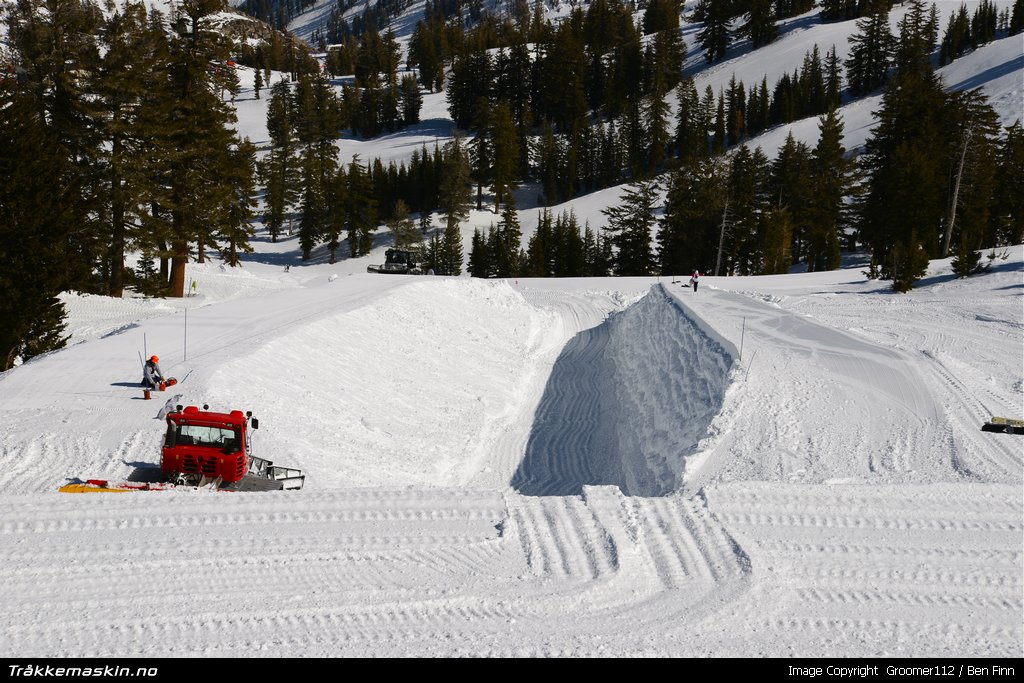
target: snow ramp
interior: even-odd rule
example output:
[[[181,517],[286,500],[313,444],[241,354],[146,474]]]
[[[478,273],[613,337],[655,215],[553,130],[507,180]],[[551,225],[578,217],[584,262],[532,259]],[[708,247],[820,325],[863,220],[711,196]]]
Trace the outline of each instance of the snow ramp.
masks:
[[[734,355],[687,312],[658,284],[636,303],[609,316],[602,324],[579,332],[566,345],[553,366],[532,424],[523,460],[512,478],[511,486],[524,495],[562,496],[579,495],[587,485],[615,485],[627,496],[665,496],[681,488],[687,458],[698,450],[698,445],[723,403]]]

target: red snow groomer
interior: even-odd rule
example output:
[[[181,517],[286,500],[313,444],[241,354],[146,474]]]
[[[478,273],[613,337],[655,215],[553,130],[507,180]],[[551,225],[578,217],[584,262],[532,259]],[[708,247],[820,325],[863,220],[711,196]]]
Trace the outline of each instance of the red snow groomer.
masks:
[[[179,407],[166,416],[167,428],[161,455],[161,482],[111,482],[91,479],[84,483],[69,484],[59,490],[66,492],[160,490],[177,487],[195,487],[239,491],[264,491],[302,488],[305,476],[297,469],[275,466],[271,461],[252,455],[251,432],[258,428],[258,421],[251,413],[235,410],[228,413],[211,412],[205,404],[202,410],[195,406]]]
[[[254,456],[251,451],[251,430],[258,429],[258,420],[249,413],[236,410],[229,413],[207,412],[207,406],[201,411],[195,406],[179,407],[167,416],[167,431],[161,457],[161,470],[165,480],[182,485],[216,487],[237,490],[277,490],[302,488],[304,477],[299,470],[277,466],[265,459]]]

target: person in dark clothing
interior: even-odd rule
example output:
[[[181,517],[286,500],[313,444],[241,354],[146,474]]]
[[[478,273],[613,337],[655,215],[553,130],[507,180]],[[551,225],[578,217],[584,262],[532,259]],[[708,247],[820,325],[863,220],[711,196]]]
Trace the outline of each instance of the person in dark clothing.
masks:
[[[144,367],[143,387],[155,390],[159,389],[160,383],[166,381],[159,365],[159,359],[155,354],[145,362]]]

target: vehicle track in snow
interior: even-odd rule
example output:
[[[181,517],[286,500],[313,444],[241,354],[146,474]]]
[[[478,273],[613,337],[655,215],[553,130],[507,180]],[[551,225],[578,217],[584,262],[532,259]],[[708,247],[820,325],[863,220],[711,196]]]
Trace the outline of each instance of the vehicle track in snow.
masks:
[[[980,427],[992,417],[991,406],[1002,407],[1004,414],[1012,415],[1017,411],[1003,395],[989,388],[984,388],[980,397],[948,365],[956,362],[951,358],[936,352],[925,351],[924,355],[931,361],[930,367],[937,380],[938,389],[944,393],[944,401],[949,417],[954,465],[969,475],[984,475],[985,480],[1006,481],[1020,480],[1024,469],[1024,451],[1020,448],[1019,438],[1014,435],[980,432]],[[968,368],[960,372],[971,372]]]
[[[767,483],[713,483],[686,492],[650,486],[666,495],[623,495],[639,479],[622,476],[615,485],[586,485],[577,466],[547,466],[561,481],[572,480],[572,496],[525,496],[503,485],[393,486],[260,494],[152,493],[89,496],[9,496],[0,501],[0,598],[6,606],[0,641],[23,656],[557,656],[863,656],[894,655],[1021,656],[1022,503],[1016,486],[983,484],[782,484],[804,465],[812,481],[831,470],[813,462],[822,443],[811,439],[798,408],[758,417],[728,413],[738,392],[755,388],[732,385],[721,390],[724,412],[675,443],[766,461],[737,473],[764,472]],[[801,381],[832,414],[885,420],[902,403],[925,414],[890,439],[873,475],[896,478],[935,471],[919,457],[926,445],[950,437],[929,421],[927,393],[895,376],[882,384],[883,400],[849,405],[843,393],[830,393],[830,377],[852,382],[904,352],[850,359],[814,343],[801,348],[801,322],[766,315],[764,334],[782,349],[789,334],[795,341],[791,356],[759,355],[750,374],[808,360],[820,377]],[[697,352],[690,366],[655,352],[659,344],[680,351],[689,344],[664,326],[670,315],[686,315],[669,301],[647,295],[659,322],[650,344],[632,347],[655,362],[627,361],[650,380],[630,388],[656,406],[681,407],[678,386],[653,373],[686,374],[689,388],[717,367],[711,354]],[[551,343],[593,327],[622,301],[581,295],[555,309],[563,326],[517,346],[555,363]],[[558,447],[583,458],[586,431],[571,424],[582,415],[567,411]],[[834,473],[871,477],[866,445],[843,441],[824,447],[854,446],[857,462]],[[619,452],[627,466],[657,471],[642,440]],[[479,483],[493,483],[505,464],[488,473],[475,461],[457,471]],[[145,444],[140,431],[117,439],[111,446],[124,457]],[[502,463],[526,435],[508,432],[497,457]],[[731,427],[738,436],[769,435],[753,449],[727,440]],[[492,402],[488,408],[527,430],[532,424]],[[11,455],[35,461],[55,456],[40,448]],[[500,292],[499,305],[515,305],[515,296]],[[541,401],[526,389],[512,398]],[[680,425],[665,411],[659,425]],[[19,448],[17,440],[3,439],[2,448]]]
[[[139,493],[60,497],[56,509],[33,498],[10,499],[0,504],[0,594],[8,618],[0,628],[0,640],[28,656],[175,655],[187,647],[192,654],[234,653],[246,641],[258,648],[284,643],[306,654],[357,654],[367,642],[388,643],[394,652],[417,652],[431,644],[423,633],[440,633],[451,639],[467,628],[465,640],[441,646],[446,655],[458,649],[510,651],[491,637],[510,635],[528,651],[538,651],[562,632],[566,615],[572,615],[573,638],[621,638],[607,620],[608,613],[627,614],[635,628],[657,632],[666,620],[706,612],[720,586],[745,580],[746,571],[728,536],[699,500],[628,498],[612,487],[588,487],[585,497],[539,497],[466,490],[366,490],[297,494],[189,494]],[[643,588],[641,595],[616,588],[619,576]]]
[[[793,637],[815,639],[851,620],[885,622],[884,629],[910,632],[920,628],[939,628],[944,643],[952,633],[975,628],[996,632],[1003,654],[1014,653],[1024,632],[1021,625],[1024,554],[1020,541],[1024,525],[1024,507],[1016,487],[1007,485],[947,484],[903,487],[827,486],[738,483],[710,487],[707,492],[709,508],[748,553],[761,590],[774,594],[788,615],[780,622],[794,627]],[[814,620],[819,611],[826,610],[830,618]],[[766,605],[770,615],[779,608]],[[842,642],[849,647],[848,634]]]

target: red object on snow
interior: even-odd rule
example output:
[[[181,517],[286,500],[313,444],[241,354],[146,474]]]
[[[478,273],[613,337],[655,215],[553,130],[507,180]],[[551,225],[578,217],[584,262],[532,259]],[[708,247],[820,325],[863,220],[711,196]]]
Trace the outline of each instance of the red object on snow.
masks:
[[[249,470],[248,441],[249,434],[247,417],[243,412],[237,410],[226,413],[200,411],[196,406],[187,406],[180,412],[172,412],[166,417],[168,427],[164,446],[162,450],[161,469],[165,478],[177,474],[197,474],[213,478],[219,476],[225,484],[241,480]]]

